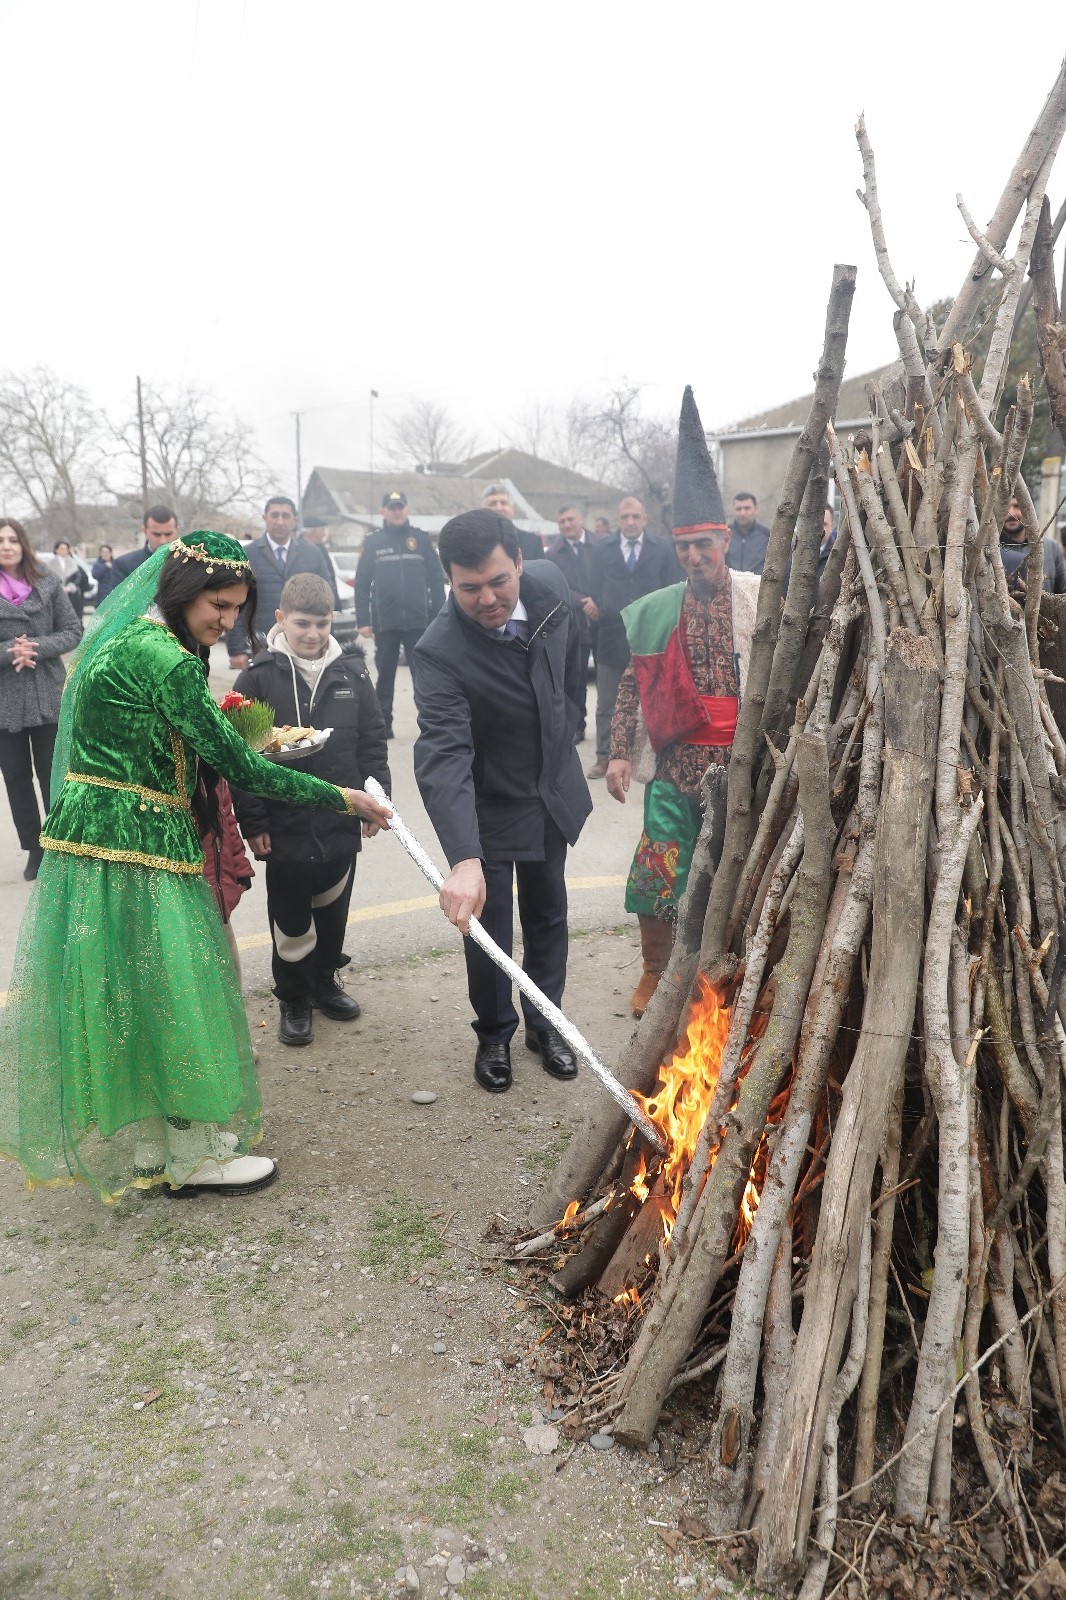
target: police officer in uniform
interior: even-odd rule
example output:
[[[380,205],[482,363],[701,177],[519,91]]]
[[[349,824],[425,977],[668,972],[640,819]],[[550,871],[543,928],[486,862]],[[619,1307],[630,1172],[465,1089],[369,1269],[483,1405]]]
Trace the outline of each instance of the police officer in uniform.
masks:
[[[414,648],[427,625],[445,603],[445,583],[443,569],[428,534],[410,524],[405,493],[394,489],[385,494],[382,501],[383,526],[366,538],[355,574],[355,599],[357,622],[361,636],[374,638],[377,667],[377,693],[389,738],[393,737],[393,706],[395,677],[401,645],[413,674]]]

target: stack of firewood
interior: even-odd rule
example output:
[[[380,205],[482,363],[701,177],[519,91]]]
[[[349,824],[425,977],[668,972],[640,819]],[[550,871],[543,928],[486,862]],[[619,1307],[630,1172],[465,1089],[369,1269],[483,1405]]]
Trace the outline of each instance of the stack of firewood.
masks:
[[[1066,1434],[1066,1210],[1061,1073],[1066,1069],[1066,743],[1049,702],[1049,660],[1062,657],[1055,600],[1042,596],[1041,528],[1020,468],[1034,406],[1029,382],[1001,417],[1001,392],[1022,289],[1032,260],[1044,379],[1056,424],[1066,435],[1066,333],[1059,319],[1045,187],[1066,123],[1065,64],[983,234],[962,208],[979,253],[941,328],[893,274],[865,126],[857,128],[878,267],[894,301],[899,368],[871,390],[871,424],[863,437],[836,438],[831,423],[843,369],[855,269],[836,268],[813,407],[792,459],[767,555],[747,687],[728,772],[707,775],[706,815],[670,964],[620,1069],[674,1142],[680,1099],[703,1096],[681,1186],[606,1102],[576,1135],[538,1208],[542,1226],[583,1205],[549,1235],[555,1288],[565,1296],[631,1295],[635,1333],[624,1365],[599,1384],[598,1414],[626,1444],[647,1445],[669,1394],[695,1378],[712,1385],[707,1520],[716,1530],[756,1529],[761,1583],[822,1593],[844,1497],[926,1526],[951,1520],[953,1459],[963,1447],[981,1465],[1020,1571],[1036,1572],[1047,1558],[1025,1496],[1036,1434],[1061,1451]],[[999,533],[1012,494],[1020,500],[1030,549],[1018,581],[1007,583]],[[966,345],[992,275],[1002,283],[991,341],[976,377]],[[819,584],[816,569],[830,471],[842,505],[839,539]]]

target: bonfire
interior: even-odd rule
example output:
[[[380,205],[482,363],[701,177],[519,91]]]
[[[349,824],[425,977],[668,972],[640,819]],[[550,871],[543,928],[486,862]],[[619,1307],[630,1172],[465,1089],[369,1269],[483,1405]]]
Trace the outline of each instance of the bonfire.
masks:
[[[939,1592],[998,1593],[1003,1566],[1009,1591],[1066,1592],[1055,1536],[1064,1534],[1057,1474],[1066,1470],[1066,1186],[1061,1085],[1066,1063],[1066,751],[1060,694],[1066,600],[1042,594],[1042,526],[1020,468],[1038,394],[1066,436],[1066,317],[1059,312],[1046,184],[1066,123],[1065,64],[983,232],[959,203],[978,252],[961,291],[938,323],[894,273],[878,199],[873,148],[861,119],[856,129],[878,268],[894,302],[899,367],[869,388],[870,425],[852,438],[833,432],[856,269],[835,268],[813,404],[787,473],[766,558],[747,685],[728,771],[705,779],[705,815],[669,966],[618,1070],[664,1138],[665,1154],[652,1149],[612,1102],[597,1103],[540,1199],[534,1219],[542,1231],[514,1247],[521,1260],[541,1262],[586,1374],[569,1382],[553,1367],[574,1433],[607,1426],[622,1443],[646,1448],[682,1388],[702,1397],[706,1473],[702,1528],[736,1538],[764,1586],[814,1600],[833,1579],[858,1596],[906,1544],[916,1560],[961,1562]],[[1029,270],[1042,369],[1001,399]],[[1020,500],[1030,554],[1009,584],[998,538],[1011,495]],[[840,534],[820,584],[815,571],[830,473],[842,503]]]

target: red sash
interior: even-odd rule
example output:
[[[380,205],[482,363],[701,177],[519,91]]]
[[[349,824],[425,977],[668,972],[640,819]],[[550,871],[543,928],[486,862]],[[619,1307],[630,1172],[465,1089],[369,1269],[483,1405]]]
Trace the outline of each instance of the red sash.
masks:
[[[735,734],[739,702],[735,696],[702,696],[698,694],[684,647],[680,623],[671,631],[664,650],[655,654],[633,654],[632,662],[649,741],[657,752],[674,742],[731,747]]]
[[[707,724],[695,732],[686,736],[685,742],[696,745],[708,745],[730,747],[734,741],[738,718],[739,702],[737,696],[700,696],[700,701],[708,719]]]

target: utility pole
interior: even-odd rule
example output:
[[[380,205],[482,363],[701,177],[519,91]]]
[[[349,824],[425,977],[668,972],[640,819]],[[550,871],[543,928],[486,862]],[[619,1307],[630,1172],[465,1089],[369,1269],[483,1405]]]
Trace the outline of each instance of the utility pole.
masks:
[[[141,473],[142,516],[146,517],[148,510],[148,478],[147,455],[141,378],[137,375],[136,384],[140,463]]]
[[[297,518],[298,531],[302,532],[303,528],[302,497],[301,427],[301,415],[298,411],[294,413],[295,425],[296,486]]]
[[[378,391],[371,389],[370,394],[369,429],[369,447],[370,499],[369,514],[373,516],[375,508],[374,461],[374,438],[375,402],[379,398]]]

